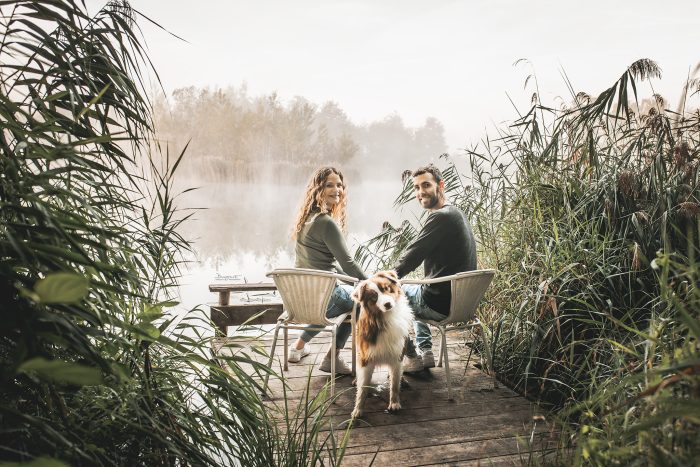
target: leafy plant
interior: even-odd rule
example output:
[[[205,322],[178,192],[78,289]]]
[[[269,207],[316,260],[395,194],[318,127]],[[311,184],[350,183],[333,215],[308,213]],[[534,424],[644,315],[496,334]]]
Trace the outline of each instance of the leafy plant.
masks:
[[[279,449],[288,438],[286,427],[280,427],[261,400],[255,374],[270,371],[245,353],[215,357],[207,333],[212,324],[193,309],[179,322],[170,311],[178,304],[171,299],[188,241],[177,232],[190,215],[176,209],[172,180],[185,152],[173,157],[154,145],[150,106],[141,80],[151,64],[138,37],[137,12],[125,1],[110,1],[94,18],[87,15],[84,4],[69,0],[3,1],[0,59],[0,316],[0,460],[38,465],[167,465],[199,464],[285,465]],[[317,431],[299,441],[311,458],[333,462],[342,451],[321,441]]]

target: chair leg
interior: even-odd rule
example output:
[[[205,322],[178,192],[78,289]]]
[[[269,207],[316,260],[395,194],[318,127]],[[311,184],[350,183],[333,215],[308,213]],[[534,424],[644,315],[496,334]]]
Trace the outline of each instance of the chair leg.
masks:
[[[443,359],[445,354],[446,356],[446,346],[443,340],[441,338],[441,343],[438,361],[437,367],[442,367],[443,365]],[[444,337],[444,332],[441,328],[440,331]]]
[[[448,400],[453,400],[451,390],[451,380],[449,362],[447,348],[446,331],[441,327],[437,328],[440,330],[442,341],[442,347],[444,350],[440,352],[444,355],[445,374],[447,387]]]
[[[473,341],[472,344],[472,345],[469,346],[469,351],[468,356],[465,367],[466,369],[467,367],[468,369],[471,358],[473,351]],[[472,334],[472,340],[475,338],[473,328],[469,328]]]
[[[268,368],[272,371],[272,363],[274,358],[277,340],[280,327],[284,324],[278,322],[275,328],[274,337],[273,335],[273,340],[270,352],[270,357],[268,363]],[[268,391],[268,384],[270,373],[266,373],[264,384],[263,387],[266,394]],[[285,329],[286,331],[286,326]]]
[[[331,392],[330,396],[332,400],[334,396],[335,383],[336,365],[336,354],[335,356],[336,348],[336,341],[337,325],[333,325],[332,330],[332,340],[330,353],[331,361]]]
[[[486,354],[486,359],[488,367],[488,373],[493,377],[494,381],[494,388],[498,388],[498,384],[493,364],[493,359],[490,347],[488,342],[486,336],[485,328],[479,320],[480,331],[481,330],[482,339],[484,347],[484,350]]]
[[[284,367],[284,371],[288,371],[288,346],[289,348],[288,339],[288,329],[285,325],[284,330],[284,359],[283,363]]]

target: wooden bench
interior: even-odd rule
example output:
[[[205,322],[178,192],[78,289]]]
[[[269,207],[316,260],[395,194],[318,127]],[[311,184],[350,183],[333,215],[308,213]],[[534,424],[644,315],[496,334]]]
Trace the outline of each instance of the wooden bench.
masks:
[[[269,324],[275,324],[283,309],[281,300],[272,302],[251,302],[230,304],[230,297],[232,292],[268,292],[278,290],[273,282],[263,282],[259,283],[229,284],[209,284],[210,292],[218,293],[218,303],[210,306],[211,310],[210,318],[216,327],[217,335],[226,336],[227,326],[236,326],[244,324],[252,325]]]

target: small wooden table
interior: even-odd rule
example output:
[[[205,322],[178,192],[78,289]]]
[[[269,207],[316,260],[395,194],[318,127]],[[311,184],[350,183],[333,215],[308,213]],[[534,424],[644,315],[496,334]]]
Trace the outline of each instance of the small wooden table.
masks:
[[[210,292],[219,293],[218,303],[210,306],[211,310],[211,320],[215,324],[217,335],[226,336],[227,326],[246,325],[275,324],[283,309],[281,300],[272,302],[253,302],[230,304],[230,292],[265,292],[275,291],[278,289],[273,282],[262,282],[260,283],[228,284],[209,284]]]

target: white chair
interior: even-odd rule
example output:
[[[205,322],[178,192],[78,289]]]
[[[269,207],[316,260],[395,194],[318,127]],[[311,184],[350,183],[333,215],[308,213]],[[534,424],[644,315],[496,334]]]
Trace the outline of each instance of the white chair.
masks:
[[[483,325],[476,316],[477,306],[491,282],[495,274],[495,270],[490,269],[486,270],[476,270],[438,278],[417,280],[407,279],[402,280],[402,284],[433,284],[451,282],[451,304],[448,316],[440,321],[436,321],[416,318],[417,320],[438,328],[441,334],[441,347],[437,366],[441,367],[444,360],[448,395],[448,399],[451,400],[451,384],[446,335],[446,330],[480,327],[489,371],[493,373],[493,361]],[[497,383],[494,378],[494,386],[497,387]]]
[[[335,349],[337,330],[338,326],[349,319],[353,330],[352,347],[352,373],[355,374],[356,357],[354,336],[355,324],[355,313],[351,312],[346,313],[336,318],[326,319],[326,310],[332,293],[338,281],[342,281],[354,284],[360,281],[356,278],[327,271],[297,268],[289,269],[276,269],[266,274],[272,278],[281,296],[284,310],[278,319],[275,329],[268,366],[271,367],[275,353],[278,335],[280,328],[284,329],[284,371],[288,371],[288,329],[305,329],[307,325],[319,325],[324,327],[320,331],[331,332],[332,336],[331,349]],[[331,358],[331,399],[334,395],[336,358]],[[267,390],[269,372],[265,378],[265,389]]]

